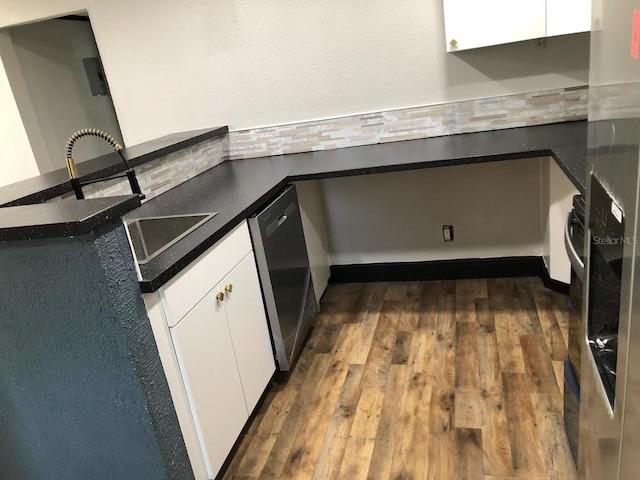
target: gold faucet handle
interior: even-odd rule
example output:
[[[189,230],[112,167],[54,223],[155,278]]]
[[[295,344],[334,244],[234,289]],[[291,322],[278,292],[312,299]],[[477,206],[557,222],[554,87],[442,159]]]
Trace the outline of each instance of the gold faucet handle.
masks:
[[[74,179],[78,178],[78,175],[76,165],[72,157],[68,157],[67,156],[66,161],[69,177],[70,179]]]

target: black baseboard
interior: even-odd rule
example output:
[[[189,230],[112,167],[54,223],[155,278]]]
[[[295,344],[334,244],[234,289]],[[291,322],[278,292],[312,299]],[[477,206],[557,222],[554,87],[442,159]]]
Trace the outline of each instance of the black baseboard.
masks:
[[[383,263],[343,265],[334,265],[330,267],[331,273],[329,283],[349,283],[372,282],[445,280],[488,278],[539,277],[547,288],[563,293],[568,293],[568,285],[550,278],[542,257],[532,256],[515,257],[484,258],[444,260],[417,262]]]

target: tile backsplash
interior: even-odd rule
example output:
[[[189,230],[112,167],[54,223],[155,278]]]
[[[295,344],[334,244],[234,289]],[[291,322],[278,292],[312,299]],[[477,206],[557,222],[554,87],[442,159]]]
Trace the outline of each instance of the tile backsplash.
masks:
[[[136,167],[139,183],[147,201],[229,159],[240,159],[341,148],[448,135],[587,119],[589,89],[584,86],[513,95],[394,110],[231,132],[224,137],[211,139]],[[85,196],[91,198],[130,194],[130,188],[126,178],[84,186]]]
[[[456,134],[586,119],[588,110],[588,87],[575,87],[496,97],[341,117],[316,121],[244,130],[230,133],[228,159],[238,159],[333,149]]]
[[[224,161],[225,153],[228,149],[228,136],[210,139],[181,150],[153,160],[135,168],[141,189],[146,197],[145,202],[173,188]],[[131,190],[127,178],[122,178],[88,185],[83,188],[86,198],[92,198],[130,194]]]

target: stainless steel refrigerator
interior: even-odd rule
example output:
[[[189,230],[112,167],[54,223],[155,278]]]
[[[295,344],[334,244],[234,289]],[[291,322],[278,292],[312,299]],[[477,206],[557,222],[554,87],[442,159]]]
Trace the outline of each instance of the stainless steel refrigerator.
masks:
[[[582,350],[578,473],[581,479],[640,479],[640,261],[640,249],[637,244],[639,222],[640,108],[640,60],[638,56],[640,37],[640,0],[593,0],[589,101],[589,179],[587,189],[587,228],[585,241],[588,251],[587,255]]]

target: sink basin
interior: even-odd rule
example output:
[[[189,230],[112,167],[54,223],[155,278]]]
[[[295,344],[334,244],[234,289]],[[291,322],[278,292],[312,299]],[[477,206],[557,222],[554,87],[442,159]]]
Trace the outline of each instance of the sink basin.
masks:
[[[145,264],[186,236],[207,221],[217,215],[216,213],[154,217],[136,219],[130,218],[124,219],[138,264]]]

